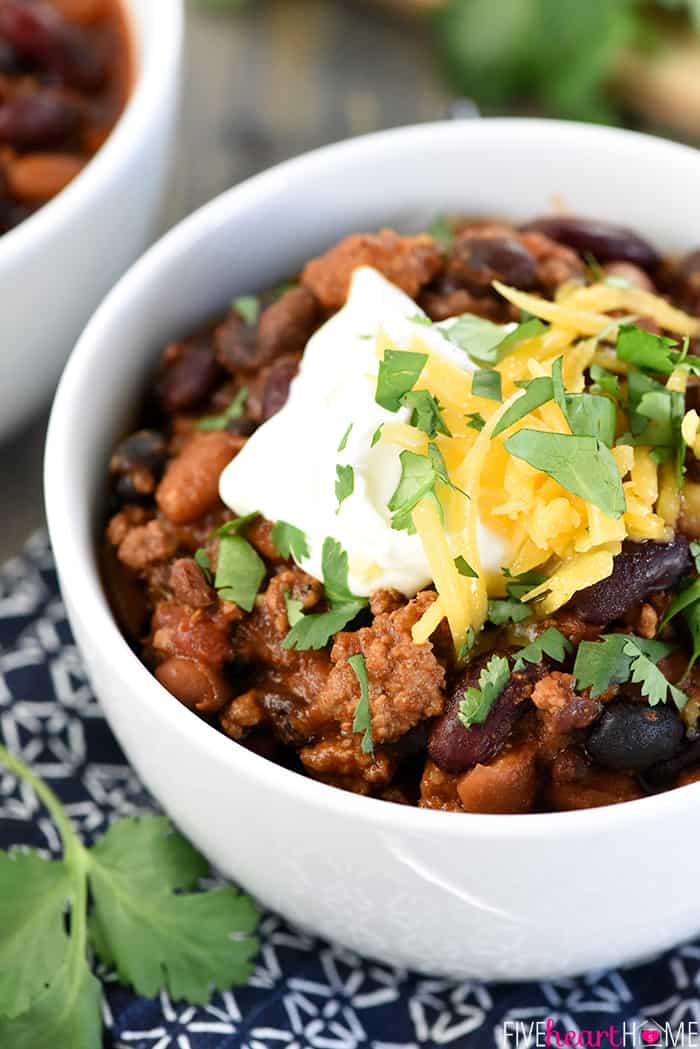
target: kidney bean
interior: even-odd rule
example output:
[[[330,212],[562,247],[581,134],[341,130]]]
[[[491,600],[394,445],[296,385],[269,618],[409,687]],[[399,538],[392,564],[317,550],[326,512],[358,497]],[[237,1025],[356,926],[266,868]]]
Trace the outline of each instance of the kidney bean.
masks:
[[[454,685],[444,713],[437,720],[432,729],[428,746],[429,756],[440,769],[449,772],[464,772],[476,765],[488,762],[499,752],[520,716],[526,711],[534,682],[542,673],[539,667],[529,665],[522,673],[513,674],[505,688],[495,702],[485,722],[465,728],[458,718],[459,706],[468,687],[477,686],[480,673],[494,653],[489,653],[474,660],[458,677]]]
[[[623,543],[621,553],[615,557],[613,571],[609,577],[576,593],[567,607],[588,624],[605,625],[620,617],[633,605],[655,592],[672,587],[690,570],[691,564],[687,537],[678,533],[669,544],[649,540],[639,542],[627,541]]]
[[[603,221],[574,216],[545,216],[526,224],[523,229],[529,231],[537,231],[545,234],[554,240],[567,245],[582,253],[591,253],[598,262],[626,261],[646,269],[653,268],[659,260],[656,250],[647,242],[627,228]]]
[[[106,68],[104,58],[82,30],[66,21],[53,7],[41,0],[34,0],[30,4],[23,0],[5,0],[0,7],[0,36],[19,53],[37,62],[42,68],[47,69],[67,85],[86,90],[97,88],[103,80]]]
[[[38,92],[31,95],[22,96],[18,95],[0,105],[0,140],[18,149],[36,149],[61,143],[78,129],[81,117],[78,107],[67,99],[49,92]]]
[[[50,153],[41,153],[37,152],[14,158],[7,163],[6,168],[8,183],[13,194],[19,201],[32,205],[40,204],[50,199],[67,186],[81,171],[85,163],[85,159],[72,154]]]
[[[214,342],[217,360],[221,366],[234,375],[240,371],[254,371],[268,362],[257,343],[257,326],[247,326],[238,313],[232,310],[214,331]]]
[[[14,49],[4,40],[0,39],[0,74],[11,76],[20,75],[23,71],[20,57]]]
[[[130,435],[117,445],[110,462],[110,471],[115,482],[115,492],[120,499],[127,501],[137,500],[152,493],[163,471],[167,457],[167,444],[162,435],[154,430],[140,430]]]
[[[495,279],[522,289],[534,288],[537,283],[537,266],[535,260],[528,250],[515,237],[499,236],[483,236],[469,235],[458,240],[454,245],[448,267],[450,275],[462,281],[469,287],[487,289]]]
[[[258,332],[258,343],[261,356],[266,363],[283,352],[290,353],[302,352],[316,325],[318,313],[318,303],[310,290],[300,286],[288,289],[279,299],[268,306],[261,314]]]
[[[190,410],[201,404],[214,388],[221,374],[211,346],[204,342],[195,342],[191,345],[183,344],[176,347],[177,352],[172,363],[167,366],[157,385],[157,394],[162,407],[166,413]]]
[[[270,365],[266,372],[265,381],[262,397],[262,416],[264,421],[278,412],[284,405],[288,399],[290,385],[298,370],[299,362],[299,356],[286,354],[281,356]]]
[[[156,668],[155,675],[159,682],[188,709],[204,714],[218,712],[234,696],[230,685],[218,670],[198,660],[172,655]]]
[[[603,714],[591,731],[586,742],[587,752],[594,762],[606,769],[642,771],[660,762],[670,759],[677,751],[684,735],[684,726],[674,710],[664,704],[652,708],[642,702],[616,702],[607,706]]]
[[[180,558],[171,565],[168,582],[175,598],[179,602],[192,608],[203,608],[213,605],[216,601],[216,594],[205,577],[202,570],[193,558]]]
[[[535,798],[537,783],[536,760],[536,744],[532,741],[525,741],[519,745],[508,749],[499,755],[488,765],[481,764],[462,775],[457,783],[457,792],[462,807],[466,812],[500,814],[517,814],[531,811]]]

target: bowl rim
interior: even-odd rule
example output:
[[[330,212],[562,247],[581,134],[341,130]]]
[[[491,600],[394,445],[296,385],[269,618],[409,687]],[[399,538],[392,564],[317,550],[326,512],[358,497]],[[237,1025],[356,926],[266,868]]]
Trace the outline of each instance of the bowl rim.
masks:
[[[414,140],[418,149],[434,138],[449,140],[455,136],[491,136],[556,135],[561,142],[587,144],[606,140],[626,149],[650,149],[671,155],[695,158],[700,170],[700,152],[688,146],[633,131],[588,124],[541,119],[501,117],[467,121],[440,121],[380,131],[319,148],[277,165],[224,192],[181,221],[152,246],[117,283],[91,319],[73,351],[59,383],[50,418],[45,452],[44,487],[50,538],[57,565],[70,571],[72,604],[79,605],[81,622],[88,622],[102,657],[128,685],[129,692],[171,731],[186,738],[189,744],[267,789],[294,795],[300,803],[373,824],[375,828],[488,839],[588,835],[625,828],[649,828],[649,823],[672,814],[692,818],[700,798],[700,782],[640,799],[593,809],[506,815],[443,812],[396,804],[334,788],[269,761],[238,745],[177,702],[162,702],[169,695],[131,649],[113,617],[97,570],[92,521],[86,529],[83,523],[84,504],[73,505],[63,478],[73,431],[81,427],[79,406],[104,350],[104,337],[143,286],[148,286],[159,270],[206,238],[208,231],[259,205],[264,195],[284,192],[287,181],[311,168],[323,170],[330,161],[340,166],[351,154],[366,153],[366,162],[399,140]]]
[[[184,33],[184,0],[159,0],[159,19],[158,32],[149,33],[147,42],[137,23],[135,8],[144,0],[120,0],[131,41],[134,71],[133,84],[126,104],[117,121],[103,144],[76,177],[61,191],[18,225],[0,237],[0,268],[14,265],[18,256],[36,251],[43,240],[50,238],[58,228],[80,212],[84,200],[93,196],[114,170],[120,167],[124,159],[143,138],[156,119],[164,84],[172,85],[178,67]]]

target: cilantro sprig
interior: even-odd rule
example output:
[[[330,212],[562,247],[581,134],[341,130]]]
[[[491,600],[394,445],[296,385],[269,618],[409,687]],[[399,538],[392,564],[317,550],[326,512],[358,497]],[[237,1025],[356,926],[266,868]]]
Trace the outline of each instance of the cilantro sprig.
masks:
[[[228,407],[221,414],[207,416],[200,418],[196,425],[197,429],[203,431],[215,431],[225,429],[229,423],[242,417],[248,396],[248,391],[247,387],[241,387],[234,396]]]
[[[477,724],[481,724],[485,722],[495,702],[501,694],[506,686],[510,677],[510,671],[508,661],[505,657],[494,655],[480,672],[478,688],[470,687],[464,692],[464,697],[460,702],[457,716],[464,728],[468,729]]]
[[[281,644],[288,649],[304,650],[323,648],[328,642],[332,635],[341,630],[368,605],[367,599],[353,595],[348,586],[348,555],[339,542],[328,536],[324,542],[322,552],[322,571],[325,594],[329,608],[327,612],[299,615]]]
[[[428,455],[423,455],[404,449],[400,454],[401,473],[398,484],[388,503],[388,509],[392,512],[391,527],[398,531],[406,530],[410,535],[416,530],[412,519],[412,512],[423,498],[432,498],[441,517],[442,510],[437,491],[438,482],[468,498],[467,494],[453,484],[449,477],[444,459],[437,445],[431,442],[428,446]]]
[[[374,746],[372,732],[371,714],[369,702],[369,684],[365,658],[362,652],[348,657],[348,662],[358,681],[360,688],[360,698],[357,704],[352,725],[353,733],[363,733],[361,744],[361,751],[374,757]]]
[[[215,989],[223,990],[246,981],[252,972],[251,959],[258,949],[253,936],[259,916],[253,902],[230,885],[203,892],[194,891],[209,865],[161,816],[117,820],[90,849],[82,843],[56,794],[20,760],[0,745],[0,763],[35,791],[57,827],[63,846],[62,860],[46,860],[32,850],[0,854],[0,1044],[15,1049],[102,1049],[101,988],[88,963],[88,947],[139,994],[152,997],[163,987],[175,998],[205,1004]]]
[[[614,685],[631,682],[640,684],[642,693],[652,707],[671,698],[680,710],[686,705],[687,697],[683,692],[667,680],[658,666],[659,661],[672,651],[672,646],[654,639],[649,639],[623,634],[602,635],[597,642],[583,641],[579,644],[573,670],[579,689],[590,688],[591,698],[596,698]]]

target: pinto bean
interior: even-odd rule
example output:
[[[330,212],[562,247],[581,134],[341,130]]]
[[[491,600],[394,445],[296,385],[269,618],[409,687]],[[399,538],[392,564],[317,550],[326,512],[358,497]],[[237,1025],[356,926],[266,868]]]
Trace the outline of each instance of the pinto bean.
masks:
[[[469,235],[456,240],[448,266],[449,274],[465,283],[468,287],[488,289],[495,279],[523,289],[533,288],[537,282],[537,266],[533,257],[515,236]]]
[[[160,508],[167,518],[177,524],[186,524],[196,520],[214,508],[219,501],[218,488],[220,474],[242,445],[244,440],[224,431],[196,432],[176,457],[170,461],[156,492],[156,499]]]
[[[684,734],[684,726],[674,710],[661,704],[654,708],[640,702],[615,702],[607,706],[603,714],[590,733],[586,745],[589,756],[600,766],[614,770],[642,771],[659,762],[669,760],[678,749]]]
[[[637,234],[625,227],[599,220],[572,216],[558,215],[539,218],[526,224],[524,230],[541,232],[554,240],[567,245],[582,253],[591,253],[598,262],[620,261],[630,262],[644,269],[652,269],[660,259],[654,248]]]
[[[429,756],[438,767],[447,772],[464,772],[476,765],[488,763],[501,749],[519,718],[527,709],[526,701],[531,696],[534,682],[544,672],[541,668],[529,665],[523,672],[512,674],[508,683],[493,705],[485,722],[465,728],[458,718],[459,706],[468,687],[478,685],[479,674],[491,657],[490,653],[473,661],[457,679],[454,685],[444,713],[434,724],[428,746]]]
[[[219,712],[232,698],[233,692],[230,685],[218,670],[198,660],[172,655],[156,668],[155,675],[158,681],[188,709],[204,714]]]
[[[627,541],[623,543],[621,553],[615,557],[613,571],[609,577],[576,593],[567,607],[586,623],[604,625],[618,619],[633,605],[655,592],[673,587],[690,569],[691,563],[687,537],[678,533],[669,544],[649,540],[638,542]]]
[[[474,813],[509,814],[530,812],[534,802],[537,785],[536,761],[536,744],[531,741],[525,741],[518,746],[506,748],[490,764],[478,764],[459,778],[457,785],[457,793],[463,809]]]
[[[201,404],[213,389],[221,375],[212,347],[204,340],[194,340],[190,343],[172,344],[165,353],[172,363],[168,363],[158,383],[157,390],[158,397],[165,412],[170,413],[190,410]]]
[[[55,8],[42,0],[33,0],[32,4],[23,0],[5,0],[0,7],[0,36],[21,55],[31,59],[60,78],[67,85],[86,90],[95,89],[101,84],[106,71],[105,58],[95,47],[83,31],[63,18]]]
[[[36,92],[35,94],[23,96],[19,95],[9,99],[0,106],[0,140],[18,149],[39,149],[61,143],[76,131],[82,118],[77,105],[69,100],[51,92]]]
[[[85,164],[85,159],[73,154],[36,152],[23,156],[14,157],[6,165],[7,182],[12,193],[20,202],[32,205],[40,204],[55,196],[69,184],[80,172]]]

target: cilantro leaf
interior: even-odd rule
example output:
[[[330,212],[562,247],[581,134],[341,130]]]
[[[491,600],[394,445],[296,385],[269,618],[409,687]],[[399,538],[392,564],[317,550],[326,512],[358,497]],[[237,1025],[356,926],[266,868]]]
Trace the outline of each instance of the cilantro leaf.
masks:
[[[451,343],[468,354],[471,359],[484,364],[495,364],[498,358],[497,349],[504,339],[505,327],[494,323],[478,316],[466,313],[462,315],[441,330]]]
[[[493,624],[497,626],[503,625],[509,622],[517,623],[522,621],[531,615],[531,610],[528,605],[517,599],[493,599],[488,601],[488,620]]]
[[[27,1010],[32,1003],[53,980],[66,955],[68,940],[64,926],[65,903],[74,895],[69,870],[63,862],[43,860],[36,852],[16,851],[9,854],[0,854],[0,1001],[0,1016],[12,1018]]]
[[[92,939],[103,962],[115,967],[121,981],[132,985],[139,994],[152,998],[165,983],[172,997],[202,1004],[208,1001],[214,988],[225,991],[231,984],[244,982],[253,970],[249,960],[258,948],[255,938],[233,939],[233,935],[249,934],[256,928],[258,913],[251,900],[229,886],[202,892],[175,892],[193,888],[198,878],[206,871],[206,863],[184,839],[170,831],[168,820],[158,816],[139,820],[120,820],[92,848],[89,874],[94,906],[91,922]],[[150,857],[147,865],[143,861],[143,855]]]
[[[350,465],[344,465],[338,464],[336,468],[335,494],[338,502],[336,513],[338,513],[342,504],[354,492],[354,468]]]
[[[345,450],[350,433],[353,427],[353,423],[351,422],[344,433],[338,446],[337,451],[339,453]]]
[[[457,717],[466,730],[476,724],[484,724],[496,700],[503,691],[510,677],[510,673],[508,661],[505,657],[494,655],[480,672],[478,688],[470,687],[464,692],[464,699],[460,701]]]
[[[448,217],[443,215],[438,215],[425,230],[429,235],[446,247],[450,247],[455,238],[451,223]]]
[[[493,369],[484,368],[476,371],[473,376],[471,393],[475,396],[500,402],[502,401],[502,391],[501,376],[499,372]]]
[[[689,552],[693,558],[696,570],[700,573],[700,541],[694,540],[689,545]]]
[[[295,626],[303,617],[303,602],[292,597],[290,591],[285,591],[284,598],[288,621],[290,628]]]
[[[565,394],[566,416],[573,434],[581,436],[588,436],[596,438],[608,447],[612,446],[614,441],[617,415],[616,404],[608,398],[600,395],[585,393],[570,394]]]
[[[692,640],[692,652],[681,683],[685,680],[695,664],[700,654],[700,601],[698,601],[688,607],[684,611],[683,615]]]
[[[467,421],[467,427],[475,430],[479,432],[485,427],[485,421],[481,413],[477,412],[465,414],[465,418]]]
[[[324,542],[322,553],[322,570],[325,594],[330,608],[328,612],[303,615],[291,628],[282,643],[283,648],[301,650],[324,648],[331,636],[341,630],[367,606],[367,599],[355,596],[350,590],[348,583],[348,555],[339,542],[331,537],[327,537]]]
[[[230,535],[234,535],[244,530],[250,522],[260,516],[259,511],[254,511],[227,522],[215,530],[213,534],[221,538]]]
[[[347,658],[348,663],[351,667],[360,685],[360,698],[356,707],[352,727],[353,732],[357,733],[362,732],[363,736],[361,747],[362,752],[374,756],[374,747],[372,733],[371,713],[369,702],[369,684],[364,654],[359,653]]]
[[[497,436],[509,427],[539,407],[551,400],[553,396],[552,379],[547,376],[532,379],[523,385],[524,391],[503,414],[496,425],[492,433],[493,438]]]
[[[387,410],[395,413],[401,406],[403,396],[412,389],[419,377],[428,358],[428,354],[387,349],[379,366],[375,398],[376,402]]]
[[[673,699],[677,709],[682,710],[688,700],[687,695],[668,681],[656,664],[641,650],[635,641],[630,640],[625,646],[623,652],[631,658],[630,671],[630,680],[634,683],[640,684],[642,695],[647,698],[650,706],[655,706],[661,702],[666,702],[669,697]]]
[[[474,646],[476,638],[473,627],[469,626],[465,638],[457,654],[457,663],[463,663]]]
[[[384,424],[381,422],[372,435],[370,447],[374,447],[378,443],[381,438],[381,434]]]
[[[441,408],[435,397],[427,390],[412,390],[402,396],[403,405],[412,409],[410,425],[424,432],[430,437],[434,437],[438,433],[448,436],[452,436],[442,416]]]
[[[309,557],[310,552],[307,535],[301,530],[282,520],[278,520],[273,527],[271,535],[272,542],[282,558],[292,558],[298,563]]]
[[[470,578],[478,578],[478,574],[466,560],[463,556],[460,555],[454,558],[454,563],[460,575]]]
[[[622,396],[619,378],[613,373],[596,364],[591,364],[589,369],[591,378],[596,387],[613,397],[618,402]]]
[[[505,336],[496,348],[497,350],[497,359],[501,359],[508,352],[512,351],[519,343],[533,338],[543,333],[549,326],[538,318],[531,317],[526,320],[522,321],[514,330]]]
[[[196,424],[197,429],[203,431],[213,431],[225,429],[228,423],[239,418],[243,415],[245,405],[248,395],[248,389],[245,387],[241,387],[234,396],[230,404],[223,413],[216,415],[201,417]]]
[[[257,322],[260,312],[260,301],[258,297],[253,295],[246,295],[234,298],[232,302],[232,307],[239,315],[247,325],[252,326]]]
[[[54,973],[50,985],[34,1001],[30,1009],[13,1019],[0,1019],[0,1044],[7,1049],[89,1049],[98,1049],[103,1045],[102,1026],[102,986],[89,969],[84,954],[79,950],[77,942],[70,949],[63,962]]]
[[[503,574],[510,580],[506,585],[506,591],[511,599],[521,601],[524,595],[533,588],[545,582],[547,576],[543,573],[536,570],[531,570],[513,577],[508,569],[504,567]]]
[[[631,642],[655,664],[672,650],[671,646],[658,641],[622,634],[602,635],[597,641],[582,641],[578,647],[573,672],[578,689],[590,688],[591,698],[595,698],[608,690],[612,685],[625,683],[630,680],[631,664],[631,654],[625,651],[627,645]]]
[[[429,457],[404,449],[400,454],[401,474],[398,484],[388,503],[388,508],[392,512],[391,527],[396,530],[413,530],[411,514],[420,501],[427,496],[433,494],[436,480],[435,468]]]
[[[233,602],[246,611],[251,611],[261,584],[266,574],[266,565],[251,544],[241,536],[236,534],[226,534],[220,539],[217,569],[215,579],[215,587],[222,599]]]
[[[610,450],[594,437],[553,433],[522,429],[506,439],[505,446],[509,453],[550,476],[563,487],[597,507],[610,516],[618,518],[626,511],[625,497],[618,468]]]
[[[656,335],[636,326],[622,325],[619,329],[616,345],[616,352],[618,359],[634,365],[639,368],[666,375],[670,375],[678,362],[679,354],[673,351],[678,344],[675,339]]]
[[[207,582],[211,583],[213,579],[213,572],[210,558],[207,552],[204,548],[199,548],[195,551],[194,558],[195,562],[200,568]]]
[[[677,615],[685,610],[690,606],[700,600],[700,579],[695,579],[678,592],[669,605],[659,625],[659,631]]]
[[[536,664],[541,663],[545,655],[557,662],[562,663],[568,653],[572,652],[572,645],[556,627],[549,627],[529,644],[518,651],[514,667],[514,671],[523,671],[526,662]]]

